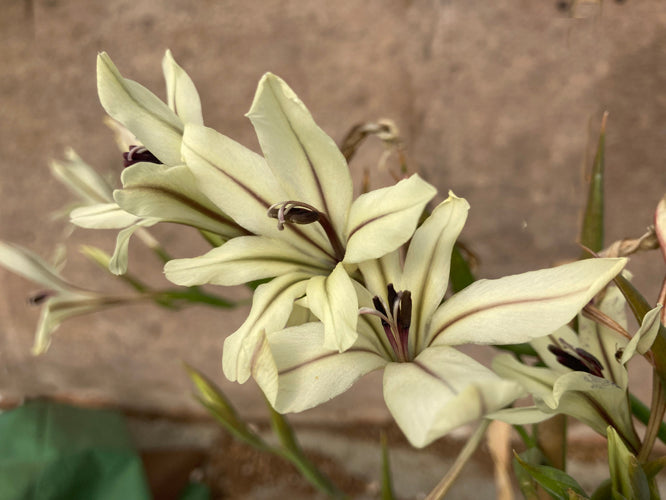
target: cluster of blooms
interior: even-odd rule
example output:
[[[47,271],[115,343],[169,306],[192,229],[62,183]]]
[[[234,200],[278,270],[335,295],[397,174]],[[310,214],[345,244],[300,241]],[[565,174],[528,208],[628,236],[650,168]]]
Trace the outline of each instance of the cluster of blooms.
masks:
[[[165,276],[175,284],[186,286],[209,284],[231,286],[266,279],[255,291],[251,310],[244,324],[224,341],[223,369],[228,379],[242,383],[253,377],[277,412],[295,412],[314,407],[347,390],[358,378],[371,371],[384,368],[384,398],[391,413],[413,446],[424,446],[458,426],[488,414],[521,422],[538,420],[573,404],[560,395],[569,388],[589,384],[591,370],[575,371],[566,382],[561,368],[529,368],[510,358],[497,359],[494,372],[455,348],[463,344],[513,344],[535,340],[550,365],[557,355],[543,346],[554,341],[561,357],[576,357],[578,341],[565,325],[624,268],[625,259],[589,259],[554,268],[493,280],[479,280],[445,301],[453,246],[466,221],[468,202],[452,194],[435,206],[421,224],[426,206],[438,196],[435,188],[415,174],[391,186],[354,196],[350,170],[336,143],[319,128],[305,106],[283,80],[270,73],[262,77],[248,115],[257,133],[263,156],[203,125],[200,99],[190,78],[167,51],[163,64],[167,90],[166,104],[144,87],[122,76],[106,54],[99,55],[97,74],[100,100],[107,113],[134,135],[127,142],[121,189],[111,192],[89,180],[87,204],[71,212],[71,221],[80,227],[121,229],[109,269],[119,275],[127,270],[128,241],[133,233],[160,222],[185,223],[224,242],[204,255],[167,262]],[[54,292],[41,298],[48,311],[39,331],[36,351],[44,351],[50,334],[62,318],[103,304],[103,300],[62,280],[55,271],[14,245],[0,244],[0,263],[40,282]],[[618,372],[638,346],[627,347],[617,367],[604,364],[603,369],[618,376],[612,390],[626,391],[626,372]],[[526,389],[538,396],[537,407],[499,411],[524,394]],[[80,311],[61,307],[65,303],[85,308]],[[631,417],[608,409],[621,420]],[[83,163],[72,156],[71,166]],[[594,386],[600,394],[608,388]]]

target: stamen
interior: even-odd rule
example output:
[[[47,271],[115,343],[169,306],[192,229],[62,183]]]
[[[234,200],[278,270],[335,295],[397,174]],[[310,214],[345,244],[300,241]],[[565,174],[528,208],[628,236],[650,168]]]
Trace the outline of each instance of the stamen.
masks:
[[[411,293],[408,291],[396,291],[393,284],[388,284],[387,289],[388,305],[378,296],[373,297],[373,304],[375,309],[364,307],[359,310],[359,314],[370,314],[379,317],[386,337],[398,361],[402,362],[410,360],[409,345],[409,332],[411,321],[411,314],[412,308]]]
[[[268,210],[267,215],[278,220],[278,229],[283,231],[285,223],[308,224],[316,222],[320,219],[320,212],[313,207],[304,203],[293,201],[286,201],[272,205]]]
[[[317,222],[321,225],[333,249],[336,259],[341,262],[344,258],[345,250],[332,225],[326,214],[317,210],[315,207],[303,202],[293,200],[289,200],[274,204],[267,210],[267,215],[278,220],[278,230],[283,230],[286,223],[305,224],[309,224]]]
[[[408,331],[410,327],[411,323],[412,306],[411,293],[410,291],[403,291],[401,297],[401,303],[399,312],[397,318],[398,326],[403,330]]]
[[[31,305],[39,305],[46,301],[49,298],[54,295],[54,292],[49,290],[45,290],[36,293],[28,297],[28,303]]]
[[[373,304],[375,307],[376,311],[380,312],[382,318],[386,318],[386,320],[382,319],[382,326],[384,326],[384,323],[388,324],[388,319],[386,310],[381,300],[377,295],[373,299]]]
[[[142,162],[146,162],[158,164],[162,164],[162,162],[151,152],[144,146],[140,145],[131,145],[128,152],[123,153],[124,167],[128,167],[136,163]]]
[[[581,348],[575,348],[563,339],[561,337],[559,340],[562,345],[567,348],[570,352],[562,348],[552,344],[548,346],[548,350],[556,356],[556,360],[562,365],[575,371],[579,371],[589,373],[598,377],[603,378],[603,366],[595,356]]]

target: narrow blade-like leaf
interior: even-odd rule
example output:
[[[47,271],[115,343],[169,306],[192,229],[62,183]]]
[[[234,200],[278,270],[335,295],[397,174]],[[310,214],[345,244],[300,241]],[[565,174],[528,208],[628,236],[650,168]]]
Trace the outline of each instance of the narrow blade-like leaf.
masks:
[[[571,491],[585,498],[588,498],[580,485],[570,476],[563,471],[550,466],[530,464],[521,458],[518,454],[514,452],[514,456],[516,461],[519,465],[525,471],[554,498],[558,500],[569,500]]]
[[[595,252],[599,252],[603,248],[604,242],[604,167],[605,131],[608,112],[603,115],[597,149],[593,164],[588,192],[587,204],[583,220],[580,237],[580,243],[585,247]],[[588,258],[589,254],[584,252],[581,258]]]

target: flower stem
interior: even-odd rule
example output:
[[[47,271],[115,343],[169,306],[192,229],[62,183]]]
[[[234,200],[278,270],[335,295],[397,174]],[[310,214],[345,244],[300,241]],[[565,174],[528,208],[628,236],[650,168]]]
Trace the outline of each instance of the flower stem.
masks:
[[[156,293],[157,295],[166,300],[183,300],[188,302],[205,304],[213,307],[224,308],[226,309],[236,307],[236,303],[215,295],[210,294],[197,287],[191,287],[185,290],[170,290]]]
[[[487,419],[482,419],[481,423],[470,437],[458,456],[452,466],[446,474],[433,490],[427,495],[426,500],[438,500],[443,498],[460,474],[464,466],[469,460],[480,443],[491,421]]]
[[[657,373],[653,369],[653,386],[651,407],[650,416],[647,425],[646,431],[642,445],[637,458],[640,463],[645,463],[648,459],[651,452],[660,429],[661,424],[666,410],[666,400],[662,387],[662,383]]]
[[[648,422],[651,415],[650,409],[644,404],[635,396],[632,394],[629,395],[631,411],[634,416],[642,423],[646,425]],[[657,433],[657,438],[661,441],[666,444],[666,423],[663,422],[659,425],[659,429]]]
[[[297,440],[296,436],[286,418],[275,410],[270,403],[266,401],[268,407],[270,411],[272,428],[279,439],[282,446],[281,448],[276,448],[275,452],[292,463],[307,481],[318,490],[331,498],[344,498],[344,495],[305,455]]]

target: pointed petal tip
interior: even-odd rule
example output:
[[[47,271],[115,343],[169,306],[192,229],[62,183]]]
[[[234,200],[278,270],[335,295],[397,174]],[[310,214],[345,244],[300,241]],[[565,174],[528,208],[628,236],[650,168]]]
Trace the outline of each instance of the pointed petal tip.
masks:
[[[299,98],[287,83],[280,77],[271,72],[265,72],[259,80],[253,101],[248,112],[244,115],[249,118],[256,114],[256,109],[259,105],[258,103],[266,87],[268,87],[274,92],[279,89],[280,93],[285,97],[298,103],[302,104]]]

